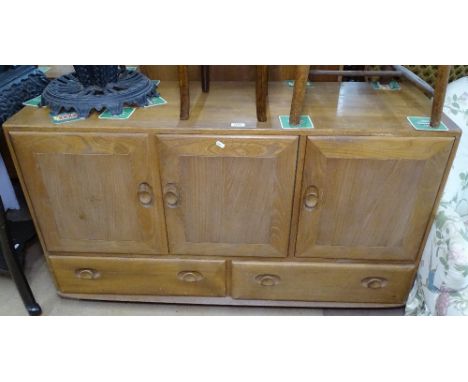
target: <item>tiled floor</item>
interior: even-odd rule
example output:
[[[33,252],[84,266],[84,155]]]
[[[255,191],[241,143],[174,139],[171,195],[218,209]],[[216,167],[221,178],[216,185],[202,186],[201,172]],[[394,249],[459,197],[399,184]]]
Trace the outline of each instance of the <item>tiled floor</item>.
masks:
[[[201,315],[297,315],[312,316],[323,315],[328,316],[347,315],[403,315],[403,308],[389,309],[329,309],[289,308],[240,307],[218,306],[184,305],[136,303],[109,302],[76,300],[61,298],[56,294],[54,285],[50,276],[39,244],[35,243],[28,250],[26,258],[26,274],[36,298],[43,310],[44,315],[66,316],[71,315]],[[0,275],[0,315],[26,315],[26,312],[14,285],[11,279]]]

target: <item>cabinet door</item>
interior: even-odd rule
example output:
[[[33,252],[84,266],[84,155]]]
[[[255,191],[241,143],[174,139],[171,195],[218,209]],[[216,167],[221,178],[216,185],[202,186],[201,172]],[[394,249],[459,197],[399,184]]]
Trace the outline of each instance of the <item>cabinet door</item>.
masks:
[[[413,260],[416,256],[429,220],[453,143],[453,138],[422,138],[348,137],[329,138],[309,137],[307,144],[302,190],[302,195],[296,251],[296,256],[340,258],[403,260]]]
[[[295,137],[167,136],[158,136],[161,168],[161,174],[170,249],[171,253],[180,254],[234,256],[286,256],[288,247],[298,139]]]
[[[39,133],[11,132],[11,138],[25,184],[42,234],[49,251],[87,252],[138,253],[146,254],[167,252],[160,187],[157,176],[153,176],[153,169],[158,167],[154,150],[146,134]]]

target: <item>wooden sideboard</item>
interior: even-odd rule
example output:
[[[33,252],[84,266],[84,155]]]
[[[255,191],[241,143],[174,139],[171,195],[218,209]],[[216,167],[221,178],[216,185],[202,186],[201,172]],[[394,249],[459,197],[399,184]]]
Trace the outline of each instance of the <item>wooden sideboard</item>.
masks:
[[[277,115],[288,115],[292,90],[285,82],[270,82],[268,122],[257,122],[255,108],[255,84],[250,82],[213,82],[209,93],[202,93],[198,83],[191,88],[191,119],[179,121],[179,96],[176,82],[161,82],[160,91],[168,105],[136,110],[129,120],[99,120],[96,114],[85,120],[57,126],[50,122],[47,109],[25,108],[4,124],[5,134],[57,289],[62,296],[93,299],[252,305],[326,306],[395,306],[404,304],[413,282],[420,256],[459,140],[460,132],[447,118],[448,132],[416,132],[405,119],[411,115],[429,115],[430,101],[411,85],[403,83],[401,92],[376,91],[367,83],[316,83],[307,91],[304,114],[312,116],[315,129],[281,129]]]

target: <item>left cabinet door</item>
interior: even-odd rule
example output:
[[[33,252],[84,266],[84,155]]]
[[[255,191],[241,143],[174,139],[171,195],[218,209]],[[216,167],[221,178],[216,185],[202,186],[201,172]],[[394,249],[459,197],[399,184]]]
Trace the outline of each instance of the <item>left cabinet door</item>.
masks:
[[[33,133],[16,131],[9,133],[22,177],[34,211],[35,216],[46,245],[49,251],[82,252],[133,253],[148,254],[167,253],[167,244],[163,208],[161,199],[157,159],[147,134],[79,133]]]

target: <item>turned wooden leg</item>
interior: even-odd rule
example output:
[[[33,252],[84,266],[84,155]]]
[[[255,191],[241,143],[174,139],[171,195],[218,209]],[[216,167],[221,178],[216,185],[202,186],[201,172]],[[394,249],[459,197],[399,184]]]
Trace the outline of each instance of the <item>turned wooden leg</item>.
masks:
[[[185,120],[189,119],[190,101],[189,89],[188,66],[186,65],[178,65],[178,74],[180,93],[180,119]]]
[[[260,122],[265,122],[267,119],[267,106],[268,84],[268,65],[256,65],[256,102],[257,120]]]
[[[446,93],[449,77],[451,66],[443,65],[439,65],[434,94],[432,105],[431,117],[430,126],[436,128],[440,125],[442,116],[443,109]]]
[[[291,105],[290,116],[289,121],[290,125],[299,125],[300,121],[300,117],[303,107],[307,82],[310,69],[310,65],[297,65],[296,68],[296,76],[293,91],[293,95]]]
[[[210,79],[209,66],[210,65],[201,65],[201,76],[202,92],[206,93],[209,92]]]

